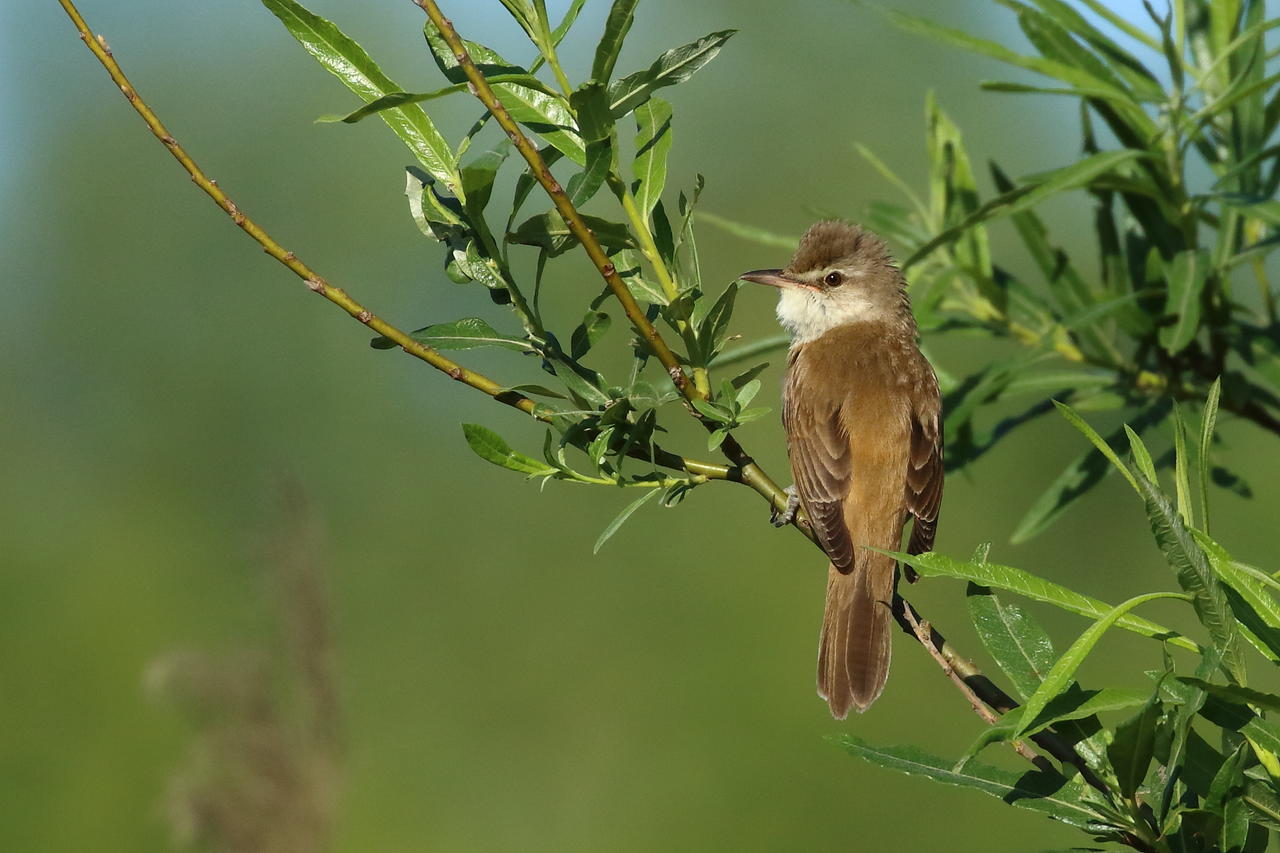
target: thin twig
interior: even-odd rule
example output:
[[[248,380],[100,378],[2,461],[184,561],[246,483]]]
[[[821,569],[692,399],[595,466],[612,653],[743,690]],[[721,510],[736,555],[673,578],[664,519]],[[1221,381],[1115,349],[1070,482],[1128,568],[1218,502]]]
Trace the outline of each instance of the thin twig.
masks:
[[[930,654],[950,679],[959,692],[968,700],[974,712],[988,724],[994,726],[999,720],[998,715],[988,708],[940,648],[936,647],[933,642],[933,633],[929,622],[921,620],[909,604],[900,610],[912,634]],[[1015,740],[1010,742],[1011,747],[1020,755],[1043,770],[1054,771],[1051,764],[1022,741]]]
[[[972,704],[975,697],[989,709],[1004,714],[1019,707],[1018,703],[1000,688],[967,658],[962,655],[905,599],[895,594],[892,611],[902,629],[921,643]],[[1031,740],[1059,761],[1073,766],[1088,784],[1105,793],[1109,789],[1071,745],[1048,729],[1031,736]],[[974,710],[990,724],[993,720],[975,704]]]

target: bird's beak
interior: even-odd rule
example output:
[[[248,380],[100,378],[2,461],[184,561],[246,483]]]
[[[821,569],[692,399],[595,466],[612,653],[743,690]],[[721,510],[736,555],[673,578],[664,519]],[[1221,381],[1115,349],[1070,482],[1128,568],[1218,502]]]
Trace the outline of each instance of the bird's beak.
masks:
[[[811,284],[786,276],[781,269],[762,269],[744,273],[739,276],[740,280],[763,284],[783,289],[795,288],[806,289],[815,291],[820,290]]]

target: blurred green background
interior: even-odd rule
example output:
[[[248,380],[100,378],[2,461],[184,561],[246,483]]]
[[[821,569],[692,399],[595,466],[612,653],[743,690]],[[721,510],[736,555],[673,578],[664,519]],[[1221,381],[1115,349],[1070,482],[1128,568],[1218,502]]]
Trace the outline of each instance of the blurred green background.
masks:
[[[867,714],[837,724],[812,689],[825,568],[802,537],[768,527],[765,507],[750,490],[712,484],[674,511],[647,506],[593,559],[592,542],[629,496],[552,482],[544,491],[471,455],[457,423],[482,422],[532,452],[542,430],[400,354],[369,350],[367,333],[266,257],[192,186],[115,90],[53,1],[0,4],[0,181],[4,308],[0,321],[0,449],[0,850],[163,850],[171,846],[164,791],[184,764],[195,727],[142,687],[149,663],[179,648],[225,653],[275,642],[277,615],[262,551],[282,522],[281,481],[300,484],[322,530],[344,744],[334,850],[1031,850],[1075,842],[1076,834],[986,798],[874,769],[823,739],[841,731],[958,755],[981,725],[924,653],[900,637],[888,692]],[[669,95],[676,108],[671,187],[706,174],[705,209],[785,233],[798,233],[821,211],[851,215],[893,192],[851,150],[861,140],[919,186],[923,168],[923,95],[931,87],[961,126],[977,163],[993,155],[1014,175],[1067,163],[1077,154],[1074,104],[979,93],[979,79],[1012,76],[1000,66],[915,40],[854,4],[645,0],[619,66],[624,72],[711,29],[740,28],[718,61]],[[139,90],[207,172],[279,240],[382,315],[407,328],[474,314],[505,321],[481,291],[444,280],[438,246],[422,238],[407,215],[402,190],[407,153],[380,123],[316,126],[311,120],[355,104],[258,3],[83,2],[82,13],[108,40]],[[962,555],[993,539],[992,555],[1109,600],[1172,584],[1135,500],[1113,479],[1042,537],[1014,548],[1007,537],[1029,503],[1083,446],[1067,424],[1045,418],[947,485],[938,550]],[[1222,461],[1246,474],[1255,499],[1217,494],[1214,534],[1240,558],[1275,570],[1269,543],[1280,493],[1275,440],[1228,418]],[[310,7],[344,26],[408,89],[440,85],[419,38],[424,16],[408,3],[315,0]],[[442,3],[462,33],[520,59],[530,53],[496,0]],[[1160,661],[1157,644],[1116,635],[1084,669],[1093,686],[1119,685]],[[703,227],[699,247],[711,283],[786,257]],[[980,661],[958,584],[932,581],[909,593],[935,624]],[[993,2],[892,2],[994,38],[1012,39],[1012,24]],[[571,76],[583,76],[609,3],[589,0],[566,52]],[[743,429],[741,438],[777,477],[787,479],[781,429],[772,416]],[[570,255],[550,280],[567,312],[599,287],[585,259]],[[735,326],[744,335],[774,334],[771,293],[744,291]],[[1045,211],[1061,236],[1087,238],[1088,207],[1078,198]],[[964,371],[993,354],[947,338],[927,342],[948,369]],[[478,112],[470,100],[436,101],[431,113],[455,140]],[[465,362],[509,378],[505,353],[473,353]],[[1077,619],[1041,612],[1062,644],[1083,626]],[[774,396],[778,357],[763,378]]]

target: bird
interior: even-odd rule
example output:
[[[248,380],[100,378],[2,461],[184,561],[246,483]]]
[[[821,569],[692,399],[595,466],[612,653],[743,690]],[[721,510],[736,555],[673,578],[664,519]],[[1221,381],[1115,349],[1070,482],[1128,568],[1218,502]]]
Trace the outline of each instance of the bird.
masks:
[[[785,524],[802,507],[818,542],[830,561],[818,657],[817,688],[836,720],[844,720],[852,707],[864,712],[881,694],[887,681],[891,656],[891,629],[899,566],[894,558],[868,548],[900,551],[905,524],[913,520],[907,552],[913,555],[933,550],[943,489],[943,442],[940,391],[934,370],[920,350],[905,279],[883,240],[871,231],[844,221],[818,221],[806,231],[786,268],[754,270],[739,276],[743,280],[779,288],[777,318],[791,336],[784,381],[782,417],[794,485],[789,491],[788,510],[774,521]]]

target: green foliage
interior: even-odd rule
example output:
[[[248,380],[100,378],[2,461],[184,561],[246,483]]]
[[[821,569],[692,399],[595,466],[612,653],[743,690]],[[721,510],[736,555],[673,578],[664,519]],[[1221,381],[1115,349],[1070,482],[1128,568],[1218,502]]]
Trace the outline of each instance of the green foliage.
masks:
[[[1040,533],[1113,470],[1138,494],[1172,585],[1113,606],[1021,569],[989,562],[985,546],[967,562],[936,554],[892,554],[925,578],[963,578],[976,634],[1025,704],[989,702],[1005,712],[956,764],[911,747],[874,747],[848,736],[842,745],[877,765],[975,789],[1080,828],[1097,841],[1159,851],[1260,851],[1280,821],[1280,728],[1267,719],[1280,697],[1248,684],[1250,665],[1280,663],[1280,581],[1235,559],[1209,533],[1209,480],[1240,483],[1211,460],[1218,407],[1280,435],[1280,327],[1263,259],[1280,241],[1280,160],[1268,143],[1280,121],[1280,89],[1266,71],[1268,21],[1259,0],[1179,1],[1150,36],[1093,0],[998,0],[1014,14],[1035,56],[895,11],[888,17],[910,31],[1048,77],[1052,86],[988,82],[989,91],[1071,96],[1081,107],[1081,158],[1016,180],[992,162],[986,198],[960,129],[930,96],[926,105],[928,172],[923,196],[867,149],[858,149],[905,197],[904,204],[874,203],[863,220],[899,245],[921,328],[927,335],[960,332],[1008,341],[1012,353],[959,380],[942,376],[949,467],[963,467],[1054,407],[1089,441],[1016,526],[1015,541]],[[668,452],[655,443],[668,417],[693,415],[709,427],[708,448],[732,447],[731,433],[769,412],[749,405],[761,389],[758,358],[787,344],[781,336],[742,343],[729,351],[737,286],[705,293],[694,234],[697,219],[771,246],[792,248],[795,239],[694,211],[703,183],[699,175],[671,202],[674,106],[654,93],[688,80],[722,49],[734,31],[719,31],[664,52],[645,68],[618,77],[614,70],[639,4],[615,0],[596,45],[591,79],[575,86],[560,67],[557,52],[583,5],[577,0],[554,29],[541,0],[500,0],[537,52],[525,67],[474,41],[464,45],[508,112],[534,142],[573,205],[594,204],[585,222],[650,320],[667,337],[698,391],[686,407],[643,333],[627,337],[606,310],[611,293],[588,292],[568,319],[544,314],[540,297],[547,268],[579,243],[560,210],[535,199],[536,178],[484,113],[457,144],[444,140],[420,105],[468,90],[462,67],[441,33],[428,23],[425,49],[447,84],[420,95],[402,91],[352,39],[291,0],[263,0],[300,44],[365,102],[342,120],[381,117],[416,155],[405,184],[410,214],[424,236],[442,245],[443,279],[471,285],[512,311],[520,332],[504,333],[477,316],[425,325],[413,337],[437,349],[501,348],[535,360],[555,387],[527,384],[508,389],[551,399],[537,414],[547,425],[540,459],[520,452],[487,427],[463,425],[469,448],[495,465],[541,480],[642,490],[600,534],[596,551],[647,501],[672,506],[710,477],[692,472],[712,467]],[[1123,686],[1084,687],[1084,663],[1117,626],[1163,644],[1163,669]],[[1081,190],[1093,205],[1095,259],[1070,258],[1036,211],[1043,201]],[[1061,654],[1027,609],[999,598],[996,590],[1092,620]],[[1035,771],[1012,773],[971,760],[993,743],[1030,741],[1048,746]],[[990,229],[1008,223],[1041,281],[1023,280],[992,255]],[[1182,601],[1199,627],[1185,636],[1132,611]],[[625,349],[627,366],[606,377],[595,356],[606,343]],[[1080,412],[1120,411],[1123,423],[1101,435]],[[1090,21],[1099,17],[1140,47],[1142,59]],[[503,168],[517,171],[511,199],[493,198]],[[532,286],[514,274],[516,252],[537,264]],[[1200,429],[1188,439],[1184,410],[1200,406]],[[1258,282],[1257,306],[1239,291],[1247,274]],[[1166,434],[1173,450],[1153,455],[1146,442]],[[1019,400],[1017,410],[993,421],[987,413]]]
[[[1148,592],[1112,608],[1018,569],[988,562],[985,546],[970,561],[960,562],[938,554],[896,555],[924,577],[949,577],[967,580],[971,617],[986,648],[1026,701],[983,732],[957,766],[897,748],[878,750],[859,744],[855,752],[881,765],[994,792],[971,758],[991,744],[1049,736],[1072,747],[1081,765],[1064,765],[1060,786],[1046,790],[1045,814],[1064,820],[1055,792],[1072,780],[1090,782],[1076,803],[1091,813],[1080,823],[1094,838],[1145,850],[1264,850],[1280,788],[1280,730],[1266,715],[1280,710],[1280,695],[1247,685],[1250,664],[1260,659],[1268,669],[1280,661],[1280,585],[1270,575],[1233,560],[1227,550],[1199,527],[1189,497],[1175,503],[1154,478],[1154,464],[1142,440],[1131,429],[1128,461],[1071,408],[1059,403],[1062,414],[1132,486],[1144,507],[1154,541],[1181,592]],[[1196,653],[1189,672],[1169,652],[1149,687],[1082,687],[1082,665],[1112,627],[1122,627]],[[993,587],[1095,619],[1061,655],[1055,654],[1048,635],[1025,610],[997,599]],[[1131,608],[1161,598],[1188,602],[1205,636],[1197,644],[1130,613]],[[1192,460],[1186,440],[1174,440],[1174,489],[1191,493],[1190,471],[1197,470],[1200,481],[1211,475],[1203,460]],[[1215,408],[1211,396],[1202,421],[1201,450],[1211,445]],[[1109,714],[1141,705],[1128,719],[1107,723]],[[1223,747],[1215,748],[1198,732],[1215,730]],[[908,765],[906,757],[933,770]]]

